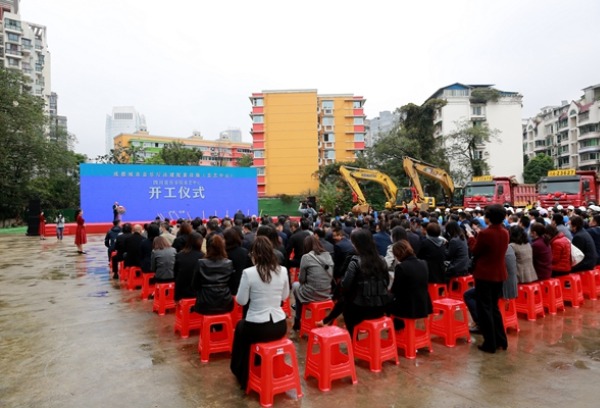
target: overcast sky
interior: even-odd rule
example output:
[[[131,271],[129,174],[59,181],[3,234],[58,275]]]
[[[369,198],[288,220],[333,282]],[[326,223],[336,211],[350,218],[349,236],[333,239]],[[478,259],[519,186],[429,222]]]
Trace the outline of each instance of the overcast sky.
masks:
[[[146,117],[148,129],[152,135],[187,137],[196,129],[207,139],[215,139],[222,130],[232,127],[241,129],[245,141],[250,141],[249,95],[253,92],[277,89],[317,89],[319,93],[349,93],[366,97],[365,111],[369,118],[411,102],[419,104],[441,87],[457,82],[494,84],[499,90],[518,91],[524,96],[523,118],[535,115],[541,107],[579,98],[582,88],[600,83],[600,2],[593,0],[581,1],[529,0],[477,1],[473,0],[399,1],[311,0],[296,2],[282,0],[176,1],[138,0],[21,0],[21,19],[46,26],[52,63],[52,90],[59,94],[59,113],[68,117],[69,131],[77,136],[76,150],[92,158],[104,153],[105,119],[114,106],[133,106]]]

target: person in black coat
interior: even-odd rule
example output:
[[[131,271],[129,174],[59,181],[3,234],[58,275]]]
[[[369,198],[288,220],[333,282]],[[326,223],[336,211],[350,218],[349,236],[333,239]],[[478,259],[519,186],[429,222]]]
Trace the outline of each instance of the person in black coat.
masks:
[[[417,258],[409,242],[405,240],[400,240],[395,243],[392,248],[394,256],[399,263],[395,266],[394,279],[391,290],[394,298],[388,309],[388,313],[396,317],[408,318],[413,319],[426,318],[433,311],[431,301],[428,290],[428,268],[426,262]],[[396,329],[402,329],[402,321],[394,321]]]
[[[203,236],[199,233],[193,232],[187,236],[187,240],[185,246],[180,252],[176,254],[174,267],[175,287],[174,299],[177,301],[184,298],[196,298],[196,291],[192,288],[192,283],[194,272],[199,260],[203,258],[204,254],[201,250],[203,240]]]
[[[227,254],[227,258],[232,261],[234,272],[230,282],[231,293],[235,296],[237,293],[243,270],[252,266],[252,262],[249,256],[249,252],[246,248],[242,247],[243,236],[241,231],[235,227],[224,230],[224,236]]]
[[[584,228],[584,222],[582,217],[578,216],[573,216],[570,220],[570,227],[573,234],[572,244],[581,250],[584,254],[584,259],[572,268],[572,272],[591,270],[595,268],[597,256],[594,241],[590,234]]]
[[[193,231],[192,224],[184,220],[181,225],[177,233],[177,236],[173,242],[172,247],[176,249],[177,252],[181,251],[185,245],[188,237]]]
[[[429,283],[446,283],[445,270],[445,265],[444,263],[446,259],[445,248],[445,239],[440,237],[441,232],[441,228],[439,224],[435,222],[429,222],[426,228],[427,233],[426,238],[422,241],[420,249],[418,253],[418,258],[425,260],[427,262],[429,275]]]
[[[133,226],[133,234],[126,239],[124,244],[126,253],[124,261],[124,265],[127,267],[141,267],[142,260],[141,249],[141,245],[144,240],[142,233],[143,229],[141,225],[137,224]]]
[[[453,277],[468,275],[469,261],[468,247],[466,239],[462,229],[456,221],[449,221],[446,225],[446,232],[449,239],[448,245],[446,251],[446,260],[447,264],[446,271],[446,279]]]
[[[306,237],[311,235],[311,231],[309,230],[310,224],[307,218],[302,218],[299,224],[295,221],[291,222],[291,227],[293,232],[287,243],[286,248],[286,252],[291,255],[293,251],[293,258],[289,262],[289,266],[297,268],[300,266],[300,261],[304,253],[304,240]]]
[[[124,261],[125,253],[126,251],[125,246],[125,242],[132,234],[132,226],[129,222],[122,225],[122,233],[117,236],[115,243],[115,250],[117,251],[117,255],[113,259],[113,278],[118,280],[118,266],[119,262]]]
[[[344,232],[341,228],[337,228],[333,230],[333,238],[335,242],[334,249],[334,279],[338,280],[341,279],[345,271],[346,259],[355,254],[355,250],[350,240],[346,236]]]
[[[141,242],[141,266],[142,272],[147,273],[151,273],[151,258],[154,238],[160,236],[160,227],[156,224],[152,223],[147,226],[147,238]]]

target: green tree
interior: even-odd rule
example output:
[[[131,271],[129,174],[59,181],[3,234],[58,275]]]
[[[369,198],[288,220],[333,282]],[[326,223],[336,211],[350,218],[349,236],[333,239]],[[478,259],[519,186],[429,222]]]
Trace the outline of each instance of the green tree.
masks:
[[[253,164],[253,156],[250,154],[244,154],[238,159],[237,163],[239,167],[251,167]]]
[[[525,183],[532,184],[537,183],[541,177],[546,176],[548,171],[554,169],[553,159],[545,154],[541,153],[528,161],[524,168],[523,178]]]
[[[108,154],[100,155],[95,158],[95,161],[99,163],[112,164],[133,164],[144,163],[145,149],[141,146],[135,146],[130,143],[128,146],[122,146],[119,142]]]
[[[12,70],[0,69],[0,190],[2,194],[0,201],[0,219],[4,220],[14,218],[18,218],[25,208],[30,197],[30,182],[44,163],[44,152],[46,141],[44,134],[46,123],[46,119],[44,115],[44,99],[31,95],[23,89],[28,80],[22,75]]]
[[[327,182],[325,183],[320,183],[319,188],[317,195],[318,204],[329,214],[334,214],[336,206],[340,204],[340,201],[342,197],[342,191],[335,182]]]
[[[455,167],[450,170],[455,184],[461,185],[474,176],[480,176],[489,172],[489,166],[485,158],[483,158],[481,153],[484,146],[492,140],[499,140],[498,136],[499,130],[492,130],[485,124],[478,126],[474,126],[468,121],[457,123],[457,130],[445,136],[446,150],[446,155],[451,163],[455,163]]]
[[[162,149],[159,154],[164,163],[168,165],[198,165],[203,156],[202,152],[196,148],[187,148],[182,142],[174,141],[165,145]]]

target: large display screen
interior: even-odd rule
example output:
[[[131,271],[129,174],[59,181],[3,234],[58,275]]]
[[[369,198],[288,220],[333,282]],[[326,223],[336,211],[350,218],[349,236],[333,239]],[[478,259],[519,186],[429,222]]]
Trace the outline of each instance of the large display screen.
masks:
[[[257,180],[255,168],[187,166],[105,164],[80,164],[80,175],[81,206],[86,222],[112,222],[113,218],[112,206],[116,201],[127,210],[122,216],[123,221],[149,222],[157,217],[175,219],[181,218],[192,219],[198,216],[205,219],[213,215],[221,218],[227,216],[232,217],[239,209],[246,215],[258,214]]]

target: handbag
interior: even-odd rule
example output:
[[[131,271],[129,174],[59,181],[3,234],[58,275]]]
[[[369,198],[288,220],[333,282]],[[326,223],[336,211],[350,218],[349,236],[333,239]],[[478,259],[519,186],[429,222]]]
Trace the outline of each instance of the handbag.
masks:
[[[580,263],[584,258],[584,253],[576,246],[571,243],[571,265],[574,266]]]

